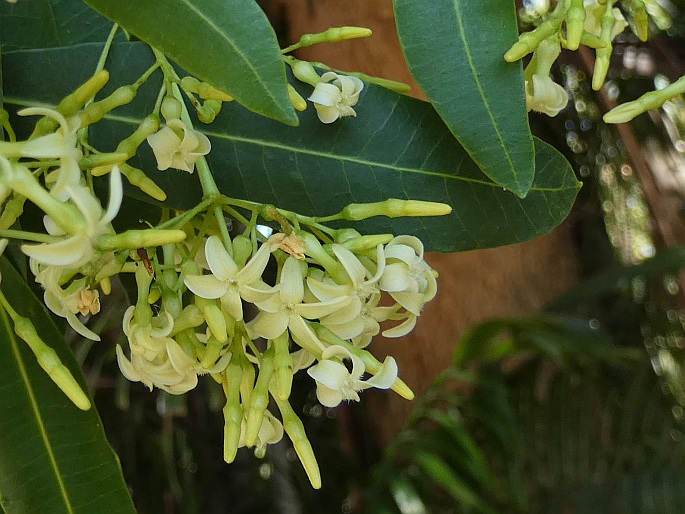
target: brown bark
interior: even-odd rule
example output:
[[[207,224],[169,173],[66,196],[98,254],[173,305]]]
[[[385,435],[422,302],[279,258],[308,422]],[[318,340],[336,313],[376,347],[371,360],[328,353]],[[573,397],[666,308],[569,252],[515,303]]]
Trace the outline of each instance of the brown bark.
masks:
[[[438,297],[424,309],[414,333],[400,340],[376,340],[369,349],[380,359],[391,353],[398,361],[401,377],[418,395],[425,390],[440,371],[448,367],[459,336],[470,326],[486,319],[514,315],[529,315],[539,311],[545,303],[569,288],[578,280],[578,266],[570,225],[564,225],[550,234],[530,242],[501,248],[453,254],[430,254],[428,260],[440,274]],[[277,0],[287,18],[288,44],[297,41],[301,34],[322,31],[332,26],[356,25],[370,27],[375,34],[369,39],[321,45],[305,49],[297,55],[303,59],[323,62],[337,69],[361,71],[368,74],[410,83],[414,88],[414,96],[422,97],[404,62],[395,29],[391,0]],[[366,391],[364,401],[369,403],[379,443],[384,446],[398,433],[413,404],[389,392],[370,393]]]

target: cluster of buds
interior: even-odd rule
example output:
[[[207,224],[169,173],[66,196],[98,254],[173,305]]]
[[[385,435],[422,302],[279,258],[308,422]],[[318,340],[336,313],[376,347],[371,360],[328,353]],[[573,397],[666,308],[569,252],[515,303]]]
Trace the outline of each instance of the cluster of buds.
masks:
[[[550,70],[560,52],[561,47],[571,50],[577,50],[581,44],[594,49],[596,53],[592,82],[593,90],[599,90],[605,82],[613,50],[612,41],[629,26],[643,42],[648,38],[650,18],[662,30],[670,27],[670,19],[667,13],[656,0],[564,0],[558,0],[554,9],[550,10],[550,1],[538,1],[526,10],[528,20],[537,25],[535,29],[520,35],[517,42],[504,54],[506,62],[514,62],[533,52],[533,56],[525,71],[525,83],[526,101],[528,109],[554,116],[566,106],[568,99],[567,92],[550,78]],[[621,9],[613,6],[620,3]]]

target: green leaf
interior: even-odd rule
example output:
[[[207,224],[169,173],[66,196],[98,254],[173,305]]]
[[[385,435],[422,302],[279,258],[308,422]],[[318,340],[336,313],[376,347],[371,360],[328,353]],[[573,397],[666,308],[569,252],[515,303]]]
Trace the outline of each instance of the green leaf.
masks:
[[[3,30],[0,34],[0,51],[5,52],[24,49],[35,49],[68,46],[81,43],[106,41],[113,24],[80,0],[31,0],[12,3],[4,1],[0,3],[0,26]],[[119,38],[124,39],[123,33]]]
[[[302,114],[300,126],[292,129],[228,103],[213,125],[199,127],[212,139],[212,151],[208,157],[221,191],[230,196],[272,204],[308,215],[327,215],[340,211],[346,204],[381,201],[391,197],[445,202],[454,208],[450,216],[430,218],[374,218],[355,225],[363,232],[418,235],[429,250],[456,251],[490,247],[526,241],[550,231],[567,216],[580,186],[565,158],[550,146],[536,139],[538,173],[528,196],[521,200],[484,177],[429,104],[369,84],[357,105],[357,117],[342,119],[331,125],[322,125],[311,108]],[[73,48],[7,53],[4,62],[6,103],[19,107],[38,103],[54,105],[90,74],[85,63],[98,61],[101,45],[81,45]],[[108,118],[112,123],[100,123],[93,131],[93,144],[103,151],[113,150],[118,140],[129,135],[154,104],[158,84],[146,84],[132,104],[113,112]],[[139,165],[170,195],[167,204],[178,208],[191,208],[199,198],[197,176],[173,170],[158,173],[148,145],[141,146]],[[113,77],[109,89],[134,80],[151,65],[149,50],[141,43],[121,43],[113,47],[107,67]]]
[[[0,361],[3,367],[0,376],[0,502],[7,513],[135,513],[134,508],[126,488],[117,457],[107,442],[98,414],[94,409],[84,412],[75,407],[43,371],[25,342],[16,337],[10,317],[3,309],[0,313]],[[86,391],[87,386],[70,350],[45,309],[7,260],[3,258],[0,262],[1,288],[17,312],[32,320],[41,338],[49,343]]]
[[[412,74],[446,124],[485,174],[492,180],[510,190],[520,197],[525,197],[534,182],[535,167],[532,138],[528,125],[521,65],[506,63],[502,57],[517,36],[517,21],[514,3],[510,0],[489,0],[485,2],[462,0],[433,0],[429,2],[410,0],[395,0],[394,4],[398,32],[405,56]]]
[[[285,68],[275,34],[267,18],[254,0],[142,0],[134,2],[114,2],[110,0],[85,0],[88,4],[142,40],[159,49],[190,73],[229,94],[250,110],[290,125],[297,125],[298,119],[288,97]]]

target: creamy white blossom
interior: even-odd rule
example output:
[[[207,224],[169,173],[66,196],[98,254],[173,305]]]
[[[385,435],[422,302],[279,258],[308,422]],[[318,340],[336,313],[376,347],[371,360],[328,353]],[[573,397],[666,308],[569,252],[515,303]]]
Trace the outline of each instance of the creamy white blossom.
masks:
[[[194,171],[195,163],[200,157],[208,154],[211,149],[211,144],[208,138],[200,132],[189,128],[179,119],[173,119],[168,121],[165,127],[147,138],[149,144],[156,158],[159,170],[166,170],[171,167],[192,173]],[[183,132],[183,138],[179,136],[177,132]]]
[[[568,102],[568,94],[564,88],[555,82],[548,76],[541,76],[534,73],[530,81],[525,82],[526,105],[527,109],[543,113],[549,116],[556,116],[561,110],[565,108]]]
[[[349,297],[339,297],[335,299],[323,302],[303,303],[305,293],[304,282],[304,277],[306,273],[306,264],[289,255],[282,269],[279,283],[276,287],[276,293],[267,300],[255,303],[260,310],[258,315],[249,325],[250,330],[256,335],[268,339],[274,339],[289,330],[296,342],[305,348],[314,349],[323,347],[321,343],[306,322],[304,318],[312,320],[323,317],[346,305],[349,301]]]
[[[124,315],[123,330],[128,339],[131,352],[130,360],[125,356],[122,348],[118,344],[116,349],[118,364],[123,375],[129,380],[142,382],[150,389],[154,386],[173,394],[182,394],[194,388],[198,381],[197,374],[221,372],[228,364],[231,355],[226,353],[209,369],[203,368],[197,360],[189,355],[170,336],[174,326],[174,321],[171,315],[164,311],[150,320],[137,321],[135,317],[135,307],[131,306]]]
[[[350,116],[356,116],[356,113],[352,107],[357,104],[359,97],[364,85],[362,81],[356,77],[340,75],[333,72],[326,72],[321,77],[321,81],[316,85],[312,94],[308,99],[313,102],[319,118],[322,122],[327,124],[332,123],[341,117]]]
[[[65,201],[70,197],[65,187],[80,185],[82,177],[79,162],[82,157],[82,152],[78,144],[78,138],[77,134],[80,127],[80,120],[76,116],[68,121],[59,112],[48,108],[32,107],[18,112],[21,116],[38,115],[50,117],[59,123],[60,128],[55,132],[24,142],[22,146],[21,154],[25,157],[51,159],[60,159],[60,168],[48,174],[46,181],[50,187],[50,194],[60,200]]]
[[[186,286],[197,296],[208,299],[220,298],[223,308],[236,320],[243,320],[242,299],[253,303],[265,300],[274,293],[261,279],[262,275],[270,257],[270,244],[263,244],[243,268],[239,268],[225,248],[219,237],[211,235],[207,240],[205,246],[205,256],[208,266],[212,273],[208,275],[186,275],[185,280]]]
[[[64,187],[70,202],[74,204],[82,216],[84,223],[82,227],[75,227],[71,234],[66,234],[48,215],[44,219],[44,224],[50,235],[59,236],[70,236],[53,243],[45,243],[37,245],[27,244],[20,246],[23,252],[40,263],[60,267],[77,268],[89,262],[93,257],[95,252],[94,243],[98,237],[113,232],[111,221],[117,216],[123,197],[123,190],[120,170],[115,166],[110,173],[110,196],[107,211],[103,210],[99,201],[90,189],[83,186],[70,184]]]
[[[334,407],[338,405],[344,400],[350,400],[359,401],[359,391],[373,387],[386,390],[391,387],[396,380],[398,370],[396,362],[391,356],[386,358],[377,374],[366,380],[361,380],[366,370],[363,361],[357,356],[352,354],[345,348],[341,346],[331,346],[324,350],[322,357],[317,364],[309,368],[306,372],[317,382],[317,397],[323,406]],[[348,371],[347,367],[343,364],[344,359],[352,362],[352,370]]]

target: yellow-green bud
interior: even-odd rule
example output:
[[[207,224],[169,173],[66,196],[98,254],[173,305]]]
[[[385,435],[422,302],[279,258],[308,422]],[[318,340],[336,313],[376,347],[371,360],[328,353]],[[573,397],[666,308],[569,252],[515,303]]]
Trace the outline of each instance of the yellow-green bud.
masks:
[[[117,107],[130,103],[135,97],[137,93],[137,88],[132,85],[127,85],[119,88],[106,98],[88,105],[84,110],[79,113],[79,117],[81,121],[81,128],[99,121],[108,113]]]
[[[306,110],[307,104],[303,97],[299,94],[291,84],[287,84],[287,88],[290,101],[293,106],[296,110],[301,112]]]
[[[126,177],[130,184],[136,187],[149,196],[159,201],[164,201],[167,197],[166,193],[151,179],[141,170],[124,163],[119,168],[122,175]]]
[[[203,105],[197,108],[198,119],[202,122],[206,124],[212,123],[220,112],[221,111],[222,103],[221,101],[213,99],[207,99]]]
[[[213,335],[219,343],[223,344],[228,341],[228,335],[225,320],[220,308],[211,300],[210,300],[195,296],[195,303],[200,310],[207,323],[207,325]]]
[[[391,234],[380,234],[376,235],[369,235],[361,236],[355,239],[348,240],[341,244],[353,253],[362,253],[368,250],[375,249],[380,244],[384,245],[390,242],[395,236]]]
[[[166,96],[163,100],[161,106],[160,111],[163,117],[167,121],[174,119],[180,119],[182,112],[182,105],[180,101],[176,98],[172,96]]]
[[[302,423],[288,402],[279,399],[275,397],[275,400],[281,413],[284,429],[291,440],[297,455],[304,468],[312,486],[315,489],[321,489],[321,479],[319,467],[310,443],[307,437]]]
[[[449,205],[441,203],[413,200],[389,199],[382,202],[369,203],[365,204],[351,204],[345,207],[342,212],[342,219],[349,221],[358,221],[377,216],[386,216],[391,218],[407,216],[442,216],[450,213],[452,209]]]
[[[175,318],[172,332],[169,334],[171,338],[176,334],[187,329],[191,329],[201,325],[206,321],[200,310],[197,306],[192,304],[185,307],[180,314],[180,315]]]
[[[309,34],[305,34],[300,38],[298,46],[301,48],[310,46],[321,43],[334,43],[346,40],[368,37],[372,35],[372,31],[369,28],[345,26],[346,27],[332,27],[321,33]]]
[[[82,410],[90,410],[91,404],[89,399],[71,373],[61,361],[55,351],[44,343],[37,333],[32,323],[29,319],[22,317],[18,317],[15,321],[14,329],[17,336],[26,342],[31,349],[41,367],[53,381],[76,406]]]
[[[343,284],[349,280],[347,273],[341,264],[325,250],[317,238],[312,234],[308,232],[297,230],[296,233],[302,240],[305,246],[305,254],[309,256],[315,261],[322,266],[323,266],[336,283]]]
[[[607,123],[624,123],[629,121],[638,115],[652,109],[657,109],[667,100],[675,96],[685,93],[685,77],[681,77],[677,81],[662,89],[646,93],[636,100],[619,105],[604,115],[603,119]]]
[[[233,260],[239,268],[243,268],[252,254],[253,247],[250,238],[243,235],[234,236],[232,243],[233,251]]]
[[[246,429],[244,436],[244,442],[247,447],[251,447],[255,445],[263,420],[265,412],[269,402],[269,385],[274,372],[273,353],[273,344],[262,356],[260,360],[259,373],[250,401],[249,409],[247,413]]]
[[[129,158],[134,156],[138,148],[147,138],[149,136],[157,132],[159,128],[160,121],[158,115],[150,115],[145,118],[131,135],[119,142],[116,152],[127,154]]]
[[[73,116],[105,86],[109,79],[109,73],[105,70],[100,70],[73,92],[64,98],[58,105],[56,110],[66,118]],[[48,117],[44,117],[37,123],[30,139],[53,132],[58,127],[58,122],[52,118]]]
[[[567,39],[566,47],[570,50],[577,50],[579,46],[584,29],[584,25],[586,16],[586,10],[584,6],[583,0],[571,0],[571,3],[566,15]]]
[[[113,153],[91,154],[82,158],[79,164],[82,169],[92,169],[91,172],[93,176],[100,176],[104,175],[110,171],[114,165],[122,163],[130,157],[127,153],[119,152],[111,152]]]
[[[289,351],[289,338],[287,330],[280,336],[270,342],[274,348],[274,372],[275,376],[274,383],[275,394],[281,400],[286,401],[289,397],[291,392],[293,377],[293,359]]]
[[[145,230],[129,230],[121,234],[107,235],[100,236],[94,246],[103,251],[108,251],[124,249],[133,249],[144,248],[154,246],[160,246],[166,244],[174,244],[182,242],[186,238],[186,233],[180,230],[143,229]]]
[[[240,438],[243,415],[243,410],[240,401],[239,392],[243,377],[243,371],[238,359],[232,358],[224,373],[223,386],[227,401],[223,409],[224,419],[224,459],[227,463],[231,463],[235,458],[238,448]]]
[[[320,77],[315,70],[311,63],[293,59],[288,61],[290,63],[293,74],[296,78],[302,82],[315,86],[321,81]]]

